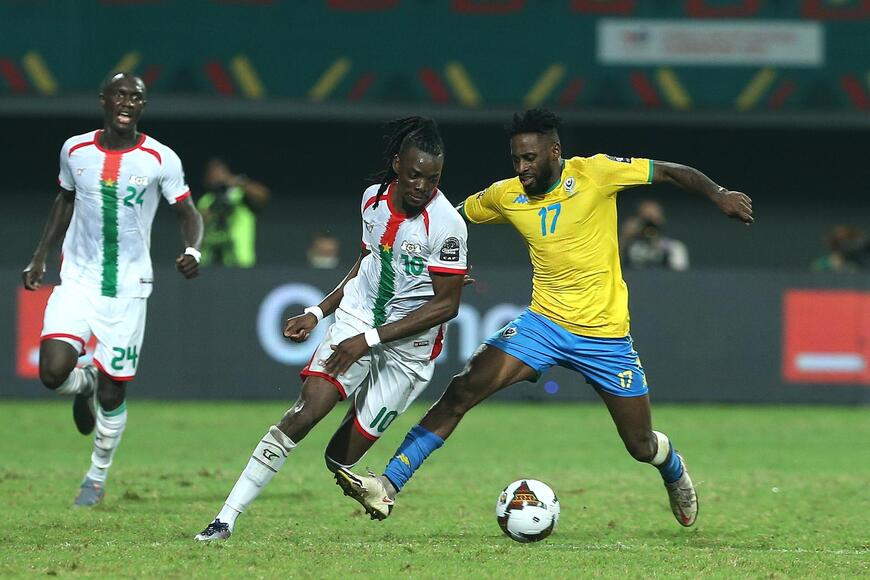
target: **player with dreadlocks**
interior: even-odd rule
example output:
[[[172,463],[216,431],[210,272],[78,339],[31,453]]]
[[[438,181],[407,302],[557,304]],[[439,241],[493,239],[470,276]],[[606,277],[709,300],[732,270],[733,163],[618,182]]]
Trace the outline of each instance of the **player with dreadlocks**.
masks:
[[[362,249],[357,261],[335,290],[317,304],[285,322],[284,336],[295,342],[304,342],[323,317],[334,313],[336,318],[301,374],[304,383],[298,401],[264,434],[216,518],[195,538],[200,541],[223,540],[231,535],[237,518],[281,468],[290,452],[342,399],[353,398],[345,418],[328,445],[324,456],[329,470],[354,466],[399,414],[403,412],[427,386],[434,372],[434,360],[440,352],[445,323],[457,315],[466,271],[467,232],[464,220],[438,188],[444,161],[443,144],[435,123],[428,118],[412,117],[391,122],[385,154],[386,168],[377,176],[380,183],[367,188],[361,197]]]
[[[501,389],[523,380],[535,381],[549,368],[557,365],[579,372],[603,399],[628,452],[634,459],[656,466],[664,482],[674,516],[682,526],[694,525],[698,511],[697,495],[682,458],[664,433],[653,430],[646,377],[629,332],[628,293],[621,274],[617,238],[616,194],[623,189],[651,183],[667,183],[710,198],[724,214],[748,225],[753,222],[751,200],[745,194],[719,186],[698,170],[683,165],[640,158],[607,156],[562,158],[558,118],[549,111],[534,109],[516,115],[508,129],[515,178],[499,181],[467,199],[459,206],[464,218],[471,223],[510,223],[526,241],[533,266],[531,306],[478,348],[462,373],[452,379],[444,394],[409,433],[381,476],[360,476],[342,468],[335,473],[338,483],[376,519],[384,519],[392,512],[393,499],[429,455],[440,447],[470,409]]]

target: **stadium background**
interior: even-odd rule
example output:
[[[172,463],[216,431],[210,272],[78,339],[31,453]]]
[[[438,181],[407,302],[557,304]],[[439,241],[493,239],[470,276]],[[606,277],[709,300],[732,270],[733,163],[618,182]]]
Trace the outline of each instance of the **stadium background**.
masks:
[[[326,229],[341,239],[344,265],[352,263],[358,242],[358,197],[368,175],[381,167],[381,123],[398,115],[426,113],[440,122],[448,151],[442,188],[455,200],[511,173],[503,126],[512,111],[535,105],[553,108],[567,121],[561,137],[567,153],[649,156],[696,166],[721,183],[753,196],[758,223],[748,229],[722,218],[708,202],[666,187],[621,193],[620,213],[627,216],[640,199],[655,198],[666,204],[669,234],[688,243],[692,258],[692,272],[627,272],[635,337],[658,401],[870,402],[870,276],[807,273],[810,260],[823,253],[822,236],[835,223],[849,223],[870,229],[864,162],[870,143],[870,3],[862,0],[690,0],[682,1],[366,0],[282,1],[38,0],[0,5],[0,118],[4,139],[0,329],[2,396],[48,397],[32,375],[41,296],[20,292],[20,273],[36,243],[55,192],[58,149],[65,138],[100,125],[96,89],[107,72],[120,68],[141,74],[149,85],[149,106],[139,127],[178,151],[196,196],[204,162],[214,154],[273,188],[273,201],[260,218],[256,271],[207,270],[193,283],[184,283],[170,269],[180,239],[172,212],[161,208],[153,229],[152,252],[158,275],[134,397],[292,399],[299,389],[296,373],[308,356],[279,341],[281,320],[333,287],[340,274],[306,270],[304,252],[313,233]],[[466,291],[462,315],[449,332],[447,348],[429,396],[434,396],[475,345],[529,299],[529,266],[520,241],[506,226],[471,230],[471,257],[479,283]],[[570,374],[554,372],[539,383],[516,386],[499,396],[537,400],[593,398],[591,391]],[[656,25],[691,36],[683,45],[655,45]],[[603,48],[607,39],[623,43],[615,56]],[[701,47],[690,44],[706,36],[720,40]]]

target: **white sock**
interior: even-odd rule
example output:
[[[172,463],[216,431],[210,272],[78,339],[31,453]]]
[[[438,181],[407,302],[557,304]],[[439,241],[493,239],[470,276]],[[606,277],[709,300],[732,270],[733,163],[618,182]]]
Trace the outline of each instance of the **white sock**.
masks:
[[[127,420],[126,402],[122,402],[119,407],[111,411],[104,411],[101,406],[97,404],[96,415],[96,425],[94,439],[94,450],[91,457],[91,466],[86,477],[101,482],[105,482],[108,470],[112,463],[113,456],[120,442]]]
[[[89,384],[92,376],[82,368],[74,368],[70,373],[67,378],[54,392],[64,395],[75,395],[88,389],[94,386]]]
[[[272,426],[253,451],[251,458],[227,498],[223,507],[216,518],[222,522],[227,523],[232,531],[236,519],[259,494],[262,489],[282,467],[289,453],[297,445],[276,427]]]

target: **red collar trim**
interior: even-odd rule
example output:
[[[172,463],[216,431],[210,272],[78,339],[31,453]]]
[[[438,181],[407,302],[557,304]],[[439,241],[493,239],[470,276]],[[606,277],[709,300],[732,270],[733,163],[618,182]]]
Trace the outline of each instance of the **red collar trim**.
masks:
[[[140,137],[137,143],[133,146],[127,149],[121,150],[110,150],[106,149],[99,144],[99,139],[104,130],[100,129],[96,131],[93,143],[99,150],[105,153],[116,154],[123,154],[128,153],[140,147],[144,142],[146,138],[146,134],[140,132]]]

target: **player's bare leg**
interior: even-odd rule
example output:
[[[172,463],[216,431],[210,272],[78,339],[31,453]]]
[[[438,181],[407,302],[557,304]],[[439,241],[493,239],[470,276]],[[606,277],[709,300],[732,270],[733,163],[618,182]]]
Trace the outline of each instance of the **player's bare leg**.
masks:
[[[79,352],[73,345],[61,340],[49,339],[42,341],[40,346],[39,373],[41,382],[48,388],[62,395],[74,395],[73,406],[73,416],[75,424],[80,433],[87,435],[93,431],[95,422],[94,400],[93,396],[97,382],[97,370],[92,364],[79,369],[76,368]]]
[[[376,441],[362,435],[354,425],[355,409],[351,406],[326,448],[324,456],[327,468],[334,473],[340,467],[350,468],[357,464]]]
[[[599,394],[605,403],[629,454],[638,461],[650,463],[660,471],[667,490],[672,511],[679,524],[688,527],[695,523],[698,512],[698,500],[693,484],[681,455],[673,448],[669,439],[665,434],[652,429],[650,405],[648,395],[633,397],[620,397],[598,389]]]
[[[357,476],[351,470],[371,447],[375,441],[364,436],[354,426],[354,409],[351,408],[328,445],[325,454],[326,467],[335,474],[335,481],[342,489],[346,495],[358,500],[357,496],[367,496],[368,501],[362,504],[372,519],[383,519],[383,514],[389,514],[392,508],[393,500],[384,485],[391,485],[385,478],[379,477],[369,470],[369,481],[364,481]]]
[[[126,382],[114,380],[101,371],[99,375],[96,397],[94,446],[91,458],[91,465],[80,487],[79,493],[75,500],[74,505],[82,507],[94,506],[102,501],[105,493],[105,485],[108,473],[126,425],[127,415],[125,399],[126,395]]]
[[[336,472],[336,479],[347,494],[361,504],[373,519],[385,519],[391,513],[394,498],[428,456],[442,445],[469,410],[499,390],[520,381],[534,379],[535,371],[518,359],[497,348],[483,345],[474,354],[462,372],[453,378],[440,398],[429,410],[417,426],[409,432],[382,475],[359,475],[342,468]]]
[[[289,454],[317,423],[333,409],[340,399],[340,395],[334,384],[320,377],[310,376],[304,381],[301,394],[292,407],[286,411],[277,425],[270,427],[255,448],[249,461],[226,500],[223,507],[216,517],[195,539],[202,541],[225,540],[231,535],[237,518],[254,500],[284,464]]]
[[[466,413],[493,394],[506,387],[524,380],[532,380],[536,376],[534,370],[518,359],[495,347],[484,345],[477,350],[461,373],[454,377],[441,397],[429,410],[420,422],[421,426],[445,440],[450,436]]]

